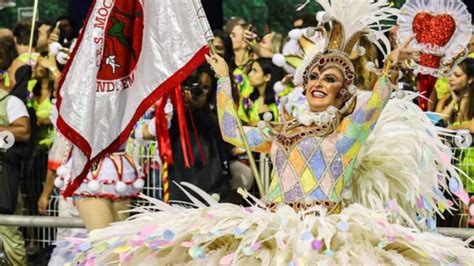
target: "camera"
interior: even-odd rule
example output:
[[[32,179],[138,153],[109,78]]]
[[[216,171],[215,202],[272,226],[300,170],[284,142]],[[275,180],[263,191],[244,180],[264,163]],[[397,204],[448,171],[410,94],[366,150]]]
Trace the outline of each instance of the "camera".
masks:
[[[204,92],[203,88],[197,83],[193,83],[183,87],[185,91],[187,91],[186,90],[190,92],[193,99],[196,99],[201,96]]]

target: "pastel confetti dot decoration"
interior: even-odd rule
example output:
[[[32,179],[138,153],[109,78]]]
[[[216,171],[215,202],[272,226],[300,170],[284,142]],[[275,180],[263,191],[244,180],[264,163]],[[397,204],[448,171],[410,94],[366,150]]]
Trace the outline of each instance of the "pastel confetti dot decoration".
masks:
[[[188,248],[191,248],[194,244],[191,242],[182,242],[180,246]]]
[[[175,234],[173,231],[166,229],[168,230],[165,230],[163,234],[163,238],[168,241],[170,241],[174,238]]]
[[[388,243],[394,243],[396,239],[395,238],[395,237],[390,235],[386,237],[388,238],[387,239]]]
[[[313,237],[314,236],[310,233],[312,232],[306,231],[302,234],[301,239],[301,240],[306,241],[311,240]]]
[[[98,245],[93,248],[92,252],[97,253],[95,254],[100,254],[106,250],[109,248],[107,247],[109,247],[107,243],[102,243]]]
[[[120,240],[119,239],[118,237],[114,237],[110,239],[108,240],[110,241],[106,241],[110,244],[116,243]]]
[[[242,253],[247,256],[250,256],[254,254],[254,252],[250,247],[246,247],[242,249]]]
[[[386,209],[388,211],[397,213],[400,212],[400,208],[396,201],[397,200],[390,200],[388,203],[388,205]]]
[[[127,244],[125,245],[123,245],[118,247],[113,250],[113,252],[118,254],[129,251],[132,248]]]
[[[449,181],[449,188],[451,192],[459,192],[460,188],[460,185],[457,179],[453,178],[452,177]]]
[[[235,253],[231,253],[221,258],[220,263],[220,265],[230,265],[235,257],[236,257],[236,254]]]
[[[338,229],[339,230],[343,232],[347,232],[349,228],[349,224],[346,222],[340,221],[342,222],[338,222],[336,225],[336,226]]]
[[[109,243],[109,248],[112,249],[119,247],[121,244],[122,246],[122,242],[118,241],[118,238],[115,242],[111,243]]]
[[[323,246],[323,242],[320,240],[316,239],[312,241],[311,244],[313,250],[321,250]]]
[[[326,255],[330,257],[333,257],[334,256],[334,252],[330,249],[327,249],[325,252]]]
[[[427,220],[427,225],[430,230],[435,230],[436,228],[436,222],[434,218],[433,217],[429,217]]]
[[[147,237],[149,236],[156,231],[157,231],[157,227],[154,225],[149,225],[147,226],[140,231],[139,235]]]
[[[460,190],[461,191],[452,193],[457,196],[464,204],[468,204],[469,200],[469,196],[465,190],[464,189],[460,189]]]
[[[188,254],[194,259],[203,259],[205,258],[205,254],[203,249],[202,248],[197,246],[193,246],[188,250]]]
[[[84,265],[85,266],[95,266],[95,258],[90,258],[92,259],[88,259]]]
[[[129,252],[125,253],[121,253],[119,256],[120,262],[123,263],[127,262],[133,255],[133,252]]]
[[[423,197],[423,200],[425,208],[429,211],[432,211],[433,210],[433,206],[430,202],[426,197]]]
[[[223,233],[217,229],[213,229],[212,231],[211,229],[211,232],[213,235],[218,237],[223,235]]]
[[[298,266],[298,262],[297,259],[293,259],[295,260],[290,261],[288,265],[289,266]]]
[[[251,250],[255,252],[255,251],[259,250],[262,246],[263,245],[259,242],[256,243],[251,246]]]
[[[382,249],[386,247],[387,246],[387,242],[385,241],[381,241],[378,243],[378,247]]]
[[[143,246],[145,242],[143,238],[139,238],[141,239],[138,239],[130,241],[130,244],[134,247],[138,247]]]
[[[234,231],[234,236],[239,237],[241,237],[243,234],[244,232],[245,231],[239,228],[236,228]]]
[[[78,251],[84,252],[90,249],[91,247],[91,242],[89,241],[84,241],[84,242],[80,244],[78,249],[80,250]]]

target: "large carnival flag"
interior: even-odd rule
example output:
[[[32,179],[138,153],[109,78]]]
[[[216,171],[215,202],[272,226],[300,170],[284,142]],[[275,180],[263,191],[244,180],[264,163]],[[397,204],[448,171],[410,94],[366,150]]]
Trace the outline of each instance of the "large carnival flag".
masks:
[[[59,111],[58,128],[77,147],[73,152],[73,161],[72,176],[76,177],[66,191],[66,196],[71,194],[80,185],[92,163],[104,155],[118,149],[127,139],[134,125],[147,109],[161,97],[183,81],[196,67],[204,61],[204,56],[208,51],[207,40],[213,36],[199,0],[95,0],[91,7],[87,20],[72,56],[65,70],[65,77],[61,80],[57,106]]]

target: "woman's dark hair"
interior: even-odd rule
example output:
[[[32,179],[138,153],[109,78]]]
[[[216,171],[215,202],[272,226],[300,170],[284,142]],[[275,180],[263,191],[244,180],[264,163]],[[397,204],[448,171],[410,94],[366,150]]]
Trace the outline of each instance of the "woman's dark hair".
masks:
[[[275,94],[273,87],[275,83],[283,78],[283,70],[277,66],[273,64],[271,59],[267,58],[258,58],[253,62],[258,64],[262,69],[264,75],[270,74],[271,76],[270,81],[266,83],[265,93],[264,104],[267,105],[274,103],[276,103]],[[253,101],[257,100],[259,96],[259,93],[257,89],[253,89],[255,90],[250,94],[249,98]]]
[[[38,80],[33,88],[32,92],[35,97],[40,97],[41,95],[41,80]],[[49,84],[49,91],[51,96],[49,97],[52,98],[53,98],[53,94],[52,93],[54,89],[54,81],[50,81]]]
[[[225,60],[229,67],[229,77],[233,77],[233,71],[234,71],[236,67],[235,62],[235,56],[233,48],[232,41],[229,34],[221,30],[214,30],[213,32],[214,36],[220,38],[222,41],[224,46],[225,54],[224,60]],[[239,100],[239,93],[237,89],[237,87],[234,81],[234,79],[231,79],[232,85],[232,97],[235,103],[237,104]],[[215,96],[215,91],[210,95],[213,97]],[[215,90],[215,88],[213,85],[213,90]],[[213,74],[210,76],[214,76]]]
[[[209,92],[208,95],[207,101],[209,105],[215,106],[216,102],[217,78],[216,80],[216,78],[213,71],[210,66],[209,64],[205,63],[197,69],[198,77],[199,75],[200,78],[201,74],[205,73],[209,75],[211,79],[211,87]]]
[[[217,37],[221,39],[223,43],[225,53],[224,60],[229,64],[234,64],[234,53],[233,48],[232,41],[229,35],[230,34],[228,34],[221,30],[215,30],[213,31],[214,37]],[[230,68],[233,68],[231,65]]]
[[[468,117],[467,115],[468,120],[471,120],[474,116],[474,59],[470,58],[465,58],[462,62],[458,64],[458,66],[467,76],[468,82],[467,86],[468,88],[469,100],[469,104]]]
[[[184,80],[182,84],[185,89],[190,90],[192,95],[197,97],[203,93],[204,88],[199,84],[200,80],[202,74],[208,74],[211,79],[211,86],[207,98],[207,102],[212,105],[216,103],[216,94],[217,80],[214,75],[214,73],[209,64],[205,63],[199,67],[193,72]]]
[[[16,43],[19,45],[29,45],[29,41],[31,32],[31,23],[27,22],[18,22],[13,29],[13,34],[16,39]],[[38,30],[36,27],[33,32],[33,41],[32,46],[36,48],[36,44],[38,36]]]
[[[14,40],[12,36],[7,34],[1,35],[0,36],[0,71],[4,71],[8,69],[18,55],[16,49]]]

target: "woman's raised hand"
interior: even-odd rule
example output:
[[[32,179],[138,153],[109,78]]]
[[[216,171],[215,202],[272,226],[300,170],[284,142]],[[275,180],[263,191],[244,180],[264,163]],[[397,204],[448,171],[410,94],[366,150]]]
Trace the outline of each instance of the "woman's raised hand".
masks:
[[[229,68],[227,64],[223,58],[216,54],[212,54],[210,55],[206,55],[205,57],[207,61],[215,73],[216,77],[219,78],[224,77],[228,77],[229,75]]]
[[[420,51],[411,47],[410,44],[415,38],[417,36],[413,35],[406,40],[405,40],[403,44],[399,47],[391,52],[388,56],[388,60],[389,60],[394,64],[400,63],[404,61],[409,60],[419,61],[420,57]]]

